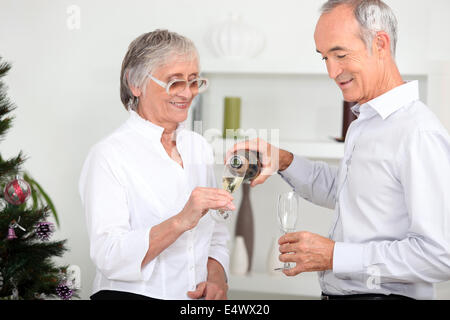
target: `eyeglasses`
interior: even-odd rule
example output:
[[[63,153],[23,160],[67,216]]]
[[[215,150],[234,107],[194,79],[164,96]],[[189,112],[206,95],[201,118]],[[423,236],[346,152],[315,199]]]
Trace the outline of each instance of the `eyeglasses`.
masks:
[[[208,86],[208,80],[205,78],[198,78],[188,81],[180,79],[176,79],[169,81],[171,82],[166,83],[154,77],[150,74],[148,74],[151,80],[152,80],[156,83],[162,87],[166,89],[167,95],[174,96],[184,91],[188,85],[192,93],[192,94],[196,94],[204,92]]]

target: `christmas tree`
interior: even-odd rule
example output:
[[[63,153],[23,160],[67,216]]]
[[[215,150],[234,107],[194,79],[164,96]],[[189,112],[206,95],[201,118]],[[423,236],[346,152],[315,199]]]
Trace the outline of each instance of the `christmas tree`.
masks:
[[[68,299],[77,294],[67,277],[67,266],[58,267],[52,260],[53,257],[61,257],[66,250],[66,240],[50,241],[55,225],[47,220],[52,214],[57,225],[59,224],[54,206],[50,198],[38,183],[27,174],[20,170],[25,160],[21,151],[16,157],[6,160],[0,155],[0,299],[49,299],[57,298]],[[11,128],[13,117],[9,114],[17,107],[7,98],[6,87],[2,79],[10,69],[10,65],[0,58],[0,142],[4,139],[7,130]]]

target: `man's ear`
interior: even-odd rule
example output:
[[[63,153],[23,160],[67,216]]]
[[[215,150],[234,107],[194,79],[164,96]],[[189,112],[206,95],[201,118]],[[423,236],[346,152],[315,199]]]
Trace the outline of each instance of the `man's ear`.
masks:
[[[381,32],[377,32],[376,36],[374,38],[373,43],[373,47],[375,52],[380,58],[384,58],[391,55],[390,45],[391,43],[389,35],[385,32],[383,31],[379,31]]]

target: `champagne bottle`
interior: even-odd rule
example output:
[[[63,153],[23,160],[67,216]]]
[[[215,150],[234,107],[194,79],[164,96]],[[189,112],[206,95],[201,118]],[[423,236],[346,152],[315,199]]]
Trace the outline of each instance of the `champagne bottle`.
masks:
[[[239,177],[243,177],[243,182],[249,183],[256,178],[260,174],[262,165],[259,159],[259,153],[255,151],[247,150],[237,150],[228,160],[226,165],[233,176]]]
[[[244,182],[248,183],[259,175],[262,167],[261,163],[259,160],[259,155],[256,151],[242,150],[238,150],[227,160],[222,177],[222,185],[223,189],[231,193],[235,192],[242,183]],[[232,211],[217,210],[212,212],[212,216],[216,221],[221,222],[227,221]]]

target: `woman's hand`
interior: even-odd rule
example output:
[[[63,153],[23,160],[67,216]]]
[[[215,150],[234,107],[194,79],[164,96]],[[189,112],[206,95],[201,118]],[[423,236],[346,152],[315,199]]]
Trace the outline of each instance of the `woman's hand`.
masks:
[[[207,268],[208,272],[207,281],[198,284],[195,291],[188,291],[187,294],[189,298],[194,299],[199,299],[203,298],[206,300],[227,300],[227,295],[228,287],[224,269],[220,263],[216,260],[210,257],[209,256],[207,264]]]
[[[192,192],[190,197],[182,211],[176,217],[181,228],[185,231],[189,230],[195,227],[203,216],[205,214],[211,209],[220,210],[218,209],[227,210],[235,210],[236,208],[232,202],[233,198],[230,193],[222,189],[197,187]]]
[[[227,300],[227,293],[228,287],[225,283],[222,287],[217,284],[218,283],[205,281],[198,284],[195,291],[188,291],[187,296],[192,299],[199,299],[203,298],[206,300]]]
[[[201,217],[211,209],[235,210],[236,208],[232,202],[233,198],[231,194],[224,190],[213,188],[205,188],[197,187],[192,191],[191,195],[182,211],[176,215],[151,228],[150,233],[150,246],[142,262],[142,266],[144,266],[157,256],[175,241],[183,233],[195,227],[198,223]]]

